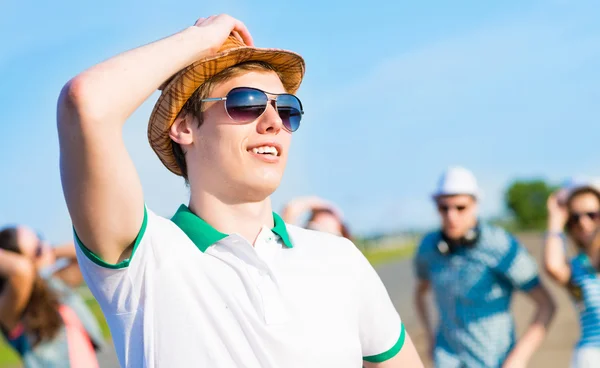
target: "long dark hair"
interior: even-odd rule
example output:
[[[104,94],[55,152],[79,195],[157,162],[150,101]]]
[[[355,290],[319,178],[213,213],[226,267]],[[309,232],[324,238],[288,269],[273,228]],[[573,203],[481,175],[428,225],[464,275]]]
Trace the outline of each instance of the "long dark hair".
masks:
[[[347,226],[338,216],[335,212],[327,208],[316,208],[311,211],[310,216],[308,220],[309,223],[313,221],[319,214],[328,214],[333,216],[337,218],[340,224],[340,232],[342,236],[350,240],[352,240],[352,238],[349,230]]]
[[[40,276],[36,275],[32,288],[30,298],[21,318],[24,327],[26,332],[33,337],[33,344],[34,346],[43,341],[54,338],[63,324],[62,319],[58,311],[59,305],[58,296]],[[18,230],[14,226],[0,231],[0,248],[14,253],[21,254],[18,242]],[[8,279],[0,277],[0,293],[2,293]]]

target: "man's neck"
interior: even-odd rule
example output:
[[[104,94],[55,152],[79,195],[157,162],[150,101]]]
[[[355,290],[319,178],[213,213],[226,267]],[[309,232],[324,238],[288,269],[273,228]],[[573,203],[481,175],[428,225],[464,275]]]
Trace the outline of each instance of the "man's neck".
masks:
[[[259,202],[227,203],[213,195],[206,192],[193,192],[190,199],[189,207],[192,212],[219,231],[226,234],[231,234],[235,233],[241,236],[253,244],[263,225],[271,228],[274,226],[274,222],[270,198],[268,197],[264,200]]]

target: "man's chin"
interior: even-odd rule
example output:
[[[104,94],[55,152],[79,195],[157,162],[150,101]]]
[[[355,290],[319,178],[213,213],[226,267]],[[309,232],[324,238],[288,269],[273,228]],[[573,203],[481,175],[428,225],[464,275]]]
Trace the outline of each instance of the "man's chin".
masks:
[[[244,192],[245,196],[244,200],[248,202],[256,202],[263,201],[274,193],[279,186],[280,182],[279,180],[264,180],[260,181],[254,181],[251,183],[246,183]]]
[[[453,240],[457,240],[463,237],[464,235],[465,234],[457,230],[446,230],[445,233],[447,237]]]

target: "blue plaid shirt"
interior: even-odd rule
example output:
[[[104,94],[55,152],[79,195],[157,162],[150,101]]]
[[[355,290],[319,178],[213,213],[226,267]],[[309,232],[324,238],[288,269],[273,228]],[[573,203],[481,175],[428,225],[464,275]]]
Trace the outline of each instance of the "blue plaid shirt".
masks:
[[[423,239],[414,258],[415,271],[418,279],[430,281],[439,316],[434,353],[435,366],[444,368],[463,367],[499,367],[515,344],[515,331],[513,318],[510,309],[511,298],[514,290],[518,289],[527,292],[538,286],[540,281],[536,262],[514,237],[502,229],[488,225],[482,225],[480,236],[476,245],[471,248],[460,247],[453,255],[442,255],[438,250],[437,246],[441,238],[439,231],[427,234]]]

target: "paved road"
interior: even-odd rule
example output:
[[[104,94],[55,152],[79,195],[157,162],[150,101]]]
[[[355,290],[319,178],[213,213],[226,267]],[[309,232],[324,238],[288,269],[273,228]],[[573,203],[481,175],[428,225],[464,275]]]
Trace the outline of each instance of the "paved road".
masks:
[[[529,366],[535,368],[545,368],[549,367],[556,368],[568,367],[572,347],[576,340],[579,332],[576,314],[565,292],[559,289],[548,280],[544,278],[559,307],[556,318],[551,328],[547,339],[540,350],[534,357]],[[407,260],[381,266],[376,270],[388,288],[391,298],[402,317],[408,331],[415,343],[422,357],[426,356],[425,351],[426,347],[423,334],[418,324],[412,303],[412,292],[414,280],[410,262]],[[533,305],[524,297],[518,294],[513,303],[513,309],[515,313],[518,333],[522,333],[533,314]],[[539,235],[524,235],[519,238],[539,260],[541,239]],[[101,356],[101,368],[119,368],[114,351],[110,350]]]

